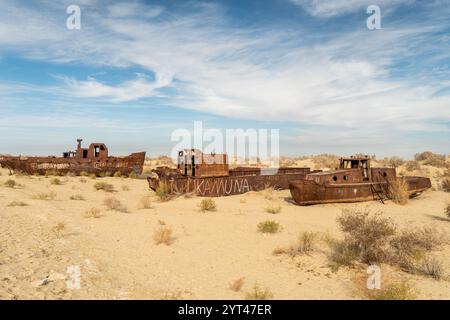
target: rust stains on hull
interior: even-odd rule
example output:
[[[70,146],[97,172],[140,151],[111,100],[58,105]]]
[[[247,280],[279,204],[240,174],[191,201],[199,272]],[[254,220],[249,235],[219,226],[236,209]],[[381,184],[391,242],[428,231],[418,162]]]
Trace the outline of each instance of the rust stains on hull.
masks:
[[[30,174],[44,174],[48,172],[53,172],[61,174],[72,173],[79,174],[83,172],[98,175],[105,173],[113,174],[119,172],[124,175],[128,175],[133,172],[141,175],[145,158],[145,152],[132,153],[129,156],[121,157],[108,156],[108,148],[102,143],[92,143],[89,148],[81,148],[81,139],[78,139],[78,147],[76,151],[64,152],[62,157],[51,156],[47,157],[0,156],[0,165],[11,170],[23,172]]]
[[[367,157],[352,157],[350,158],[342,158],[340,161],[339,169],[330,171],[308,174],[305,178],[291,182],[289,187],[293,198],[296,203],[300,205],[305,205],[329,203],[355,202],[375,200],[383,201],[391,198],[391,184],[402,178],[406,184],[409,196],[413,196],[419,194],[427,189],[431,188],[431,182],[429,178],[421,177],[397,177],[395,168],[370,168],[370,159]]]
[[[174,194],[194,194],[199,196],[216,197],[227,196],[245,193],[251,191],[258,191],[266,188],[283,189],[289,188],[289,182],[293,180],[304,178],[310,172],[310,168],[289,168],[292,173],[283,173],[283,168],[280,168],[282,172],[275,174],[254,175],[250,174],[239,175],[234,173],[230,176],[216,177],[187,177],[183,176],[173,177],[151,177],[147,178],[151,189],[155,190],[161,182],[168,187],[169,193]],[[254,170],[253,167],[248,169]]]

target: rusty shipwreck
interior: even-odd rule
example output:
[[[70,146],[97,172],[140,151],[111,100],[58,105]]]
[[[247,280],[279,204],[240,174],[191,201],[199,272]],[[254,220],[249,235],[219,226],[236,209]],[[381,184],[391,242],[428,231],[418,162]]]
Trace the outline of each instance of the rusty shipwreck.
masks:
[[[300,205],[306,205],[326,203],[351,202],[378,200],[384,203],[384,200],[391,198],[391,185],[399,179],[403,179],[406,184],[409,197],[414,196],[431,187],[431,182],[429,178],[412,176],[401,177],[397,177],[395,168],[381,168],[371,167],[370,163],[370,159],[367,155],[366,157],[360,157],[340,158],[339,169],[329,171],[312,173],[308,174],[304,178],[290,182],[290,187],[291,194],[295,202]]]
[[[138,174],[142,173],[145,156],[145,152],[133,153],[124,157],[109,156],[107,146],[103,143],[91,143],[88,148],[81,148],[82,139],[77,139],[78,144],[76,151],[63,152],[62,157],[50,156],[43,157],[37,156],[32,157],[22,156],[0,156],[0,166],[16,172],[22,172],[30,174],[45,174],[49,172],[60,174],[74,173],[75,174],[86,173],[99,175],[103,174],[107,175],[119,172],[123,175],[128,175],[132,173]]]
[[[230,169],[226,154],[206,154],[196,149],[185,149],[178,153],[177,168],[159,167],[153,170],[153,176],[147,178],[149,185],[152,190],[156,190],[160,184],[165,186],[170,194],[192,194],[200,196],[215,197],[226,196],[240,194],[251,191],[258,191],[266,188],[287,189],[290,181],[304,178],[310,172],[310,168],[269,168],[241,167]]]

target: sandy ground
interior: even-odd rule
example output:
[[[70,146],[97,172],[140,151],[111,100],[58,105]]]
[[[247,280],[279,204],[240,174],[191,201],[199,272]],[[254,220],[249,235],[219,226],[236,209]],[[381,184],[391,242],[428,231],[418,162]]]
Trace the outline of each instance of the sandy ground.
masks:
[[[0,299],[242,299],[255,283],[269,289],[275,299],[365,299],[355,280],[366,270],[355,268],[342,268],[335,273],[329,268],[327,245],[322,242],[313,254],[292,258],[286,255],[278,256],[273,254],[274,248],[291,244],[301,231],[316,231],[332,237],[342,236],[335,222],[343,207],[369,207],[391,217],[400,227],[429,225],[450,234],[450,221],[445,218],[444,208],[450,200],[449,194],[441,191],[428,191],[404,206],[388,203],[371,202],[356,204],[336,204],[301,207],[291,203],[289,191],[260,192],[216,199],[217,211],[202,213],[198,207],[201,198],[179,198],[166,202],[159,202],[153,192],[149,191],[145,180],[114,178],[83,179],[79,177],[61,177],[63,185],[51,185],[51,178],[30,176],[8,176],[7,170],[1,170],[0,183]],[[401,273],[417,288],[418,298],[429,299],[450,299],[450,281]],[[162,223],[173,229],[174,242],[170,245],[155,245],[152,238],[155,231]],[[283,228],[280,233],[265,235],[257,232],[257,223],[268,219],[280,222]],[[76,265],[81,271],[81,288],[69,289],[66,285],[67,269]],[[127,213],[108,210],[103,203],[104,199],[113,196],[129,209]],[[434,253],[442,261],[448,276],[450,270],[450,246]],[[96,191],[93,186],[98,180],[114,184],[116,192]],[[152,195],[152,209],[138,209],[139,200],[146,195]],[[86,218],[83,213],[92,206],[101,209],[101,218]],[[55,200],[40,200],[32,198],[39,192],[56,192]],[[238,293],[229,289],[230,283],[244,277],[243,288]],[[264,212],[267,205],[281,205],[282,211],[275,215]],[[3,182],[12,178],[21,185],[14,188],[5,187]],[[70,200],[70,195],[81,194],[86,200]],[[7,206],[13,201],[23,201],[27,206]],[[60,222],[65,226],[57,233],[54,229]]]

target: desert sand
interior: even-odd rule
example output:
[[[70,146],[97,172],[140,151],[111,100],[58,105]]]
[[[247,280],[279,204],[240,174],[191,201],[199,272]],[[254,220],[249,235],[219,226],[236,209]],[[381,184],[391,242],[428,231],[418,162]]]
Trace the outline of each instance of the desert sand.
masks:
[[[274,248],[291,244],[301,231],[314,231],[328,237],[342,237],[335,218],[347,207],[369,208],[393,219],[400,227],[415,226],[432,226],[450,235],[450,222],[443,212],[450,199],[449,194],[443,191],[431,190],[401,206],[388,201],[384,204],[375,201],[355,204],[332,204],[301,207],[292,203],[289,190],[279,191],[268,190],[229,197],[215,198],[217,210],[204,212],[197,207],[202,198],[181,196],[166,202],[159,201],[144,179],[114,178],[60,177],[61,185],[51,184],[52,177],[9,175],[7,170],[2,169],[0,179],[0,299],[243,299],[256,283],[272,292],[274,299],[366,299],[360,288],[360,280],[366,273],[365,267],[344,267],[335,272],[329,266],[327,245],[321,242],[312,254],[293,257],[273,254]],[[450,245],[432,253],[440,259],[447,276],[439,281],[426,276],[407,274],[392,267],[382,266],[382,270],[406,278],[416,288],[418,299],[450,299]],[[172,243],[155,245],[152,234],[161,226],[170,227],[173,231]],[[80,289],[71,289],[66,286],[67,269],[76,265],[81,271]],[[265,220],[275,220],[281,224],[283,230],[274,234],[257,233],[257,224]],[[116,198],[128,210],[108,210],[102,201],[110,196]],[[95,191],[94,184],[100,180],[114,185],[115,192]],[[139,209],[139,203],[143,196],[151,196],[151,208]],[[53,200],[36,199],[37,194],[52,191],[57,195]],[[84,213],[91,208],[98,208],[101,216],[87,218]],[[243,277],[242,287],[239,291],[230,290],[230,284]],[[265,209],[269,205],[282,207],[278,214],[267,213]],[[19,185],[11,188],[4,185],[8,179],[14,179]],[[84,200],[70,200],[73,195],[81,195]],[[14,200],[17,206],[10,206]]]

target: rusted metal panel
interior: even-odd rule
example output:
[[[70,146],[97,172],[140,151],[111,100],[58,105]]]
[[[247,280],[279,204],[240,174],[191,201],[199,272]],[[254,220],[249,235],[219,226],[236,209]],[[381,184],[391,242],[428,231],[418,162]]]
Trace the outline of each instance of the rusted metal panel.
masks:
[[[72,151],[64,152],[62,157],[49,156],[47,157],[34,157],[6,156],[0,157],[0,165],[11,170],[23,172],[30,174],[45,174],[46,172],[53,171],[60,174],[72,173],[79,174],[83,172],[99,175],[103,173],[113,174],[119,172],[124,175],[128,175],[133,172],[141,175],[145,158],[145,152],[132,153],[129,156],[121,157],[108,156],[108,149],[104,143],[93,143],[87,148],[81,148],[81,139],[78,139],[77,151]]]
[[[202,196],[215,197],[232,195],[244,193],[250,191],[258,191],[266,188],[287,189],[290,181],[303,178],[312,171],[308,168],[265,168],[243,167],[232,169],[228,169],[227,156],[222,154],[217,154],[205,155],[201,151],[194,149],[179,151],[177,168],[160,167],[153,170],[155,176],[147,178],[151,189],[156,190],[159,185],[163,184],[167,186],[169,193],[174,194],[183,194],[188,193]]]
[[[370,163],[368,158],[348,158],[348,162],[344,161],[347,159],[341,159],[339,170],[308,174],[305,178],[290,182],[290,188],[291,194],[296,203],[303,205],[325,203],[354,202],[376,200],[383,200],[383,197],[389,198],[390,183],[398,179],[404,179],[407,185],[410,196],[415,195],[431,187],[431,182],[429,178],[421,177],[407,177],[397,178],[395,168],[370,168]],[[346,165],[351,162],[351,165]]]

